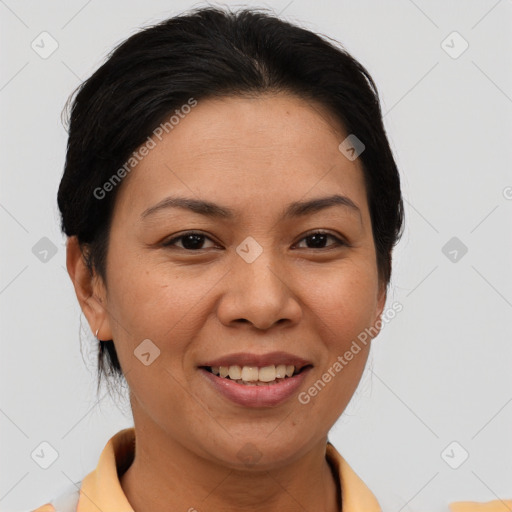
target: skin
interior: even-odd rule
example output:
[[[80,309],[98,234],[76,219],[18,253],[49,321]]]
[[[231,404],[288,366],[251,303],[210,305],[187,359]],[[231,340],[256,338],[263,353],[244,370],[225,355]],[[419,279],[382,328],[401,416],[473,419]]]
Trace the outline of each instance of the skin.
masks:
[[[337,148],[348,134],[320,105],[281,93],[252,97],[203,100],[151,151],[122,182],[115,205],[107,261],[107,282],[89,275],[74,236],[67,243],[67,267],[84,314],[99,339],[113,339],[130,391],[137,443],[135,461],[121,478],[122,487],[135,512],[160,510],[237,511],[340,511],[334,477],[325,457],[327,434],[349,402],[359,382],[367,359],[370,342],[305,406],[294,396],[277,407],[249,408],[232,403],[215,391],[196,367],[202,362],[235,352],[265,353],[281,349],[309,360],[314,365],[300,391],[308,390],[363,331],[376,323],[384,309],[386,285],[378,279],[375,249],[361,163],[347,159]],[[142,220],[140,214],[169,195],[208,200],[236,211],[235,219],[210,218],[181,208],[166,208]],[[336,194],[348,196],[359,210],[337,205],[285,221],[279,215],[289,203]],[[264,250],[254,262],[248,264],[234,249],[250,235]],[[192,229],[206,235],[201,249],[185,249],[181,238],[168,248],[162,244]],[[144,338],[152,340],[161,354],[147,367],[133,353]],[[247,467],[237,454],[249,442],[262,454],[257,464]],[[317,248],[307,236],[320,229],[349,243],[338,247],[331,235]]]

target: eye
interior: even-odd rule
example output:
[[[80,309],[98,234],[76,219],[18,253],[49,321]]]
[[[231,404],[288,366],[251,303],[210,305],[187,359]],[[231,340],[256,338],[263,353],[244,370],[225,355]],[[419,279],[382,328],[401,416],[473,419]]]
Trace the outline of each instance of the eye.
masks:
[[[197,251],[208,248],[204,246],[206,240],[210,240],[213,244],[213,248],[215,245],[209,237],[200,232],[190,231],[166,241],[162,245],[165,247],[178,247],[178,248],[190,251]],[[347,246],[349,244],[330,233],[322,231],[315,231],[302,238],[299,244],[303,241],[307,241],[307,249],[326,249],[333,247]],[[326,243],[329,238],[335,241],[331,244],[326,246]],[[181,243],[181,246],[176,244]]]
[[[188,250],[200,250],[206,248],[203,247],[205,240],[212,240],[204,234],[199,232],[192,232],[187,232],[179,236],[164,242],[162,245],[166,247],[172,246],[176,246],[183,249]],[[177,246],[176,243],[181,240],[182,247]]]
[[[316,231],[311,233],[302,239],[299,243],[305,240],[310,241],[310,246],[305,248],[322,249],[332,247],[347,246],[348,244],[344,241],[337,237],[327,232],[321,231]],[[336,241],[332,244],[325,247],[325,242],[330,238]]]

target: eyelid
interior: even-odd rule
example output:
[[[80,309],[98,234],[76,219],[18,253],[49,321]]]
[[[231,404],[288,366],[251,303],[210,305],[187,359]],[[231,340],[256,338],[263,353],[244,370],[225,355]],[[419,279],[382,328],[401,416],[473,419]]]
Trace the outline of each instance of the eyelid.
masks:
[[[314,229],[300,236],[302,237],[299,240],[296,245],[301,242],[305,239],[316,234],[320,234],[329,236],[336,240],[336,242],[324,248],[314,249],[316,248],[304,248],[310,250],[319,251],[326,250],[333,247],[350,246],[347,240],[342,235],[338,234],[334,234],[328,230],[320,229]]]
[[[164,240],[161,244],[165,247],[176,247],[176,242],[187,236],[192,235],[201,235],[206,239],[216,243],[211,237],[201,231],[189,230],[177,235],[172,238],[168,240]],[[198,252],[205,249],[202,248],[195,250],[186,249],[182,247],[178,247],[178,249],[182,249],[183,251],[192,252]]]
[[[349,242],[342,235],[336,234],[324,229],[314,229],[302,235],[300,239],[294,245],[294,246],[305,240],[307,238],[316,234],[326,235],[334,239],[335,243],[323,248],[304,248],[304,249],[316,251],[322,251],[334,247],[350,246]],[[176,247],[176,242],[185,237],[191,235],[200,235],[214,243],[217,243],[209,236],[201,231],[189,230],[191,231],[186,231],[176,236],[169,240],[163,242],[163,247]],[[177,248],[189,252],[199,252],[210,248],[202,248],[194,250],[181,247]]]

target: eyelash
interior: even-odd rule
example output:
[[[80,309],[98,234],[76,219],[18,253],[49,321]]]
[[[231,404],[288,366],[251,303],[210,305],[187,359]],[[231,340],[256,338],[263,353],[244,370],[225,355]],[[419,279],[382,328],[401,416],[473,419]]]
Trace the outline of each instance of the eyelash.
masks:
[[[323,248],[317,248],[317,250],[324,251],[334,247],[349,246],[347,242],[329,232],[321,230],[317,230],[307,234],[303,238],[299,240],[299,243],[308,238],[318,234],[322,235],[326,235],[331,238],[335,240],[335,243]],[[191,235],[199,235],[204,237],[212,241],[208,236],[201,232],[191,231],[186,232],[179,236],[167,241],[162,244],[165,247],[171,247],[175,246],[175,242],[181,239]],[[188,252],[198,252],[209,249],[187,249],[183,247],[176,247]],[[316,249],[314,248],[304,248],[307,249]]]

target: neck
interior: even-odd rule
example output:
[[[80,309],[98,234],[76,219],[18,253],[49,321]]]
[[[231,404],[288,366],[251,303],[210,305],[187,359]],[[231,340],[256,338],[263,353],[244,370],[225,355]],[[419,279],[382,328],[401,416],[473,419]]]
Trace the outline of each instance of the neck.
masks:
[[[121,486],[135,512],[148,512],[156,510],[176,510],[204,512],[214,511],[237,512],[241,509],[248,512],[282,512],[302,510],[314,510],[318,512],[341,512],[337,483],[325,456],[326,438],[317,443],[298,460],[271,470],[257,470],[251,467],[245,470],[235,469],[220,465],[200,456],[166,436],[159,428],[145,428],[137,431],[135,456],[132,464],[120,478]]]

